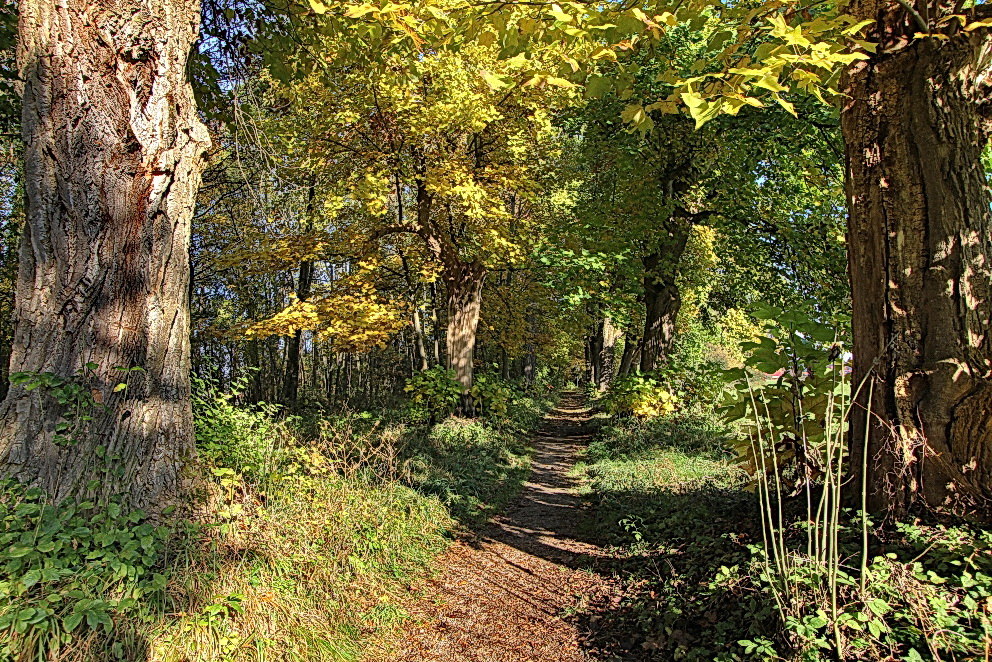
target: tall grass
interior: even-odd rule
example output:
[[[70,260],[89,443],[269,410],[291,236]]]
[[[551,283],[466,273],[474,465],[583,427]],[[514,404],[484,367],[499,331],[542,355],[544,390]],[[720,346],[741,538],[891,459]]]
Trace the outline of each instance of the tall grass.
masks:
[[[758,556],[761,582],[771,595],[785,631],[786,654],[779,655],[768,641],[742,640],[740,645],[757,657],[809,660],[963,660],[992,659],[992,632],[988,616],[992,609],[992,531],[910,521],[885,529],[876,527],[867,512],[867,481],[858,481],[862,491],[851,499],[846,493],[850,472],[848,451],[853,443],[862,444],[860,473],[867,476],[867,438],[851,439],[849,419],[858,392],[852,395],[843,370],[837,370],[825,411],[822,434],[814,443],[801,424],[785,431],[768,411],[769,401],[748,384],[754,424],[751,428],[752,453],[759,463],[756,484],[763,540]],[[784,434],[795,435],[806,459],[815,458],[818,471],[803,482],[804,507],[799,518],[785,506],[794,496],[787,491],[786,473],[804,470],[802,466],[782,464],[779,449],[789,446]],[[867,401],[872,402],[873,384],[868,380],[857,389],[867,388]],[[844,505],[860,502],[860,510],[854,513]],[[883,551],[887,544],[889,551],[871,556],[872,545]]]

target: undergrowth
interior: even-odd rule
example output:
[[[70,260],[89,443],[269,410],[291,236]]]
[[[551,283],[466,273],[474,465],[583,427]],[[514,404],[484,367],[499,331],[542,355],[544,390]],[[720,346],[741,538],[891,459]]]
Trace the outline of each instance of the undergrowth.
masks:
[[[204,515],[195,520],[153,524],[141,511],[128,511],[120,502],[47,504],[42,493],[9,483],[0,493],[0,568],[0,659],[16,662],[92,662],[107,660],[203,661],[280,660],[358,660],[366,646],[402,621],[410,587],[460,529],[479,524],[516,494],[530,465],[525,437],[550,405],[549,401],[516,396],[499,422],[453,419],[431,426],[402,424],[403,416],[358,414],[307,419],[279,418],[275,406],[237,406],[234,397],[200,383],[196,404],[196,430],[206,487]]]
[[[837,618],[832,613],[818,566],[802,561],[806,538],[805,499],[785,499],[783,539],[797,560],[788,579],[797,588],[785,623],[775,601],[766,557],[757,500],[746,474],[725,447],[729,430],[713,417],[695,415],[679,418],[647,420],[599,417],[599,429],[588,449],[583,468],[594,513],[588,534],[596,542],[613,546],[618,558],[613,569],[627,589],[621,603],[586,613],[595,637],[592,645],[603,660],[681,660],[692,661],[795,660],[812,661],[841,660],[992,660],[992,531],[971,524],[915,519],[884,526],[869,522],[872,538],[863,575],[861,571],[862,540],[860,515],[843,510],[837,532],[839,553]],[[843,643],[843,658],[837,657],[837,631]]]

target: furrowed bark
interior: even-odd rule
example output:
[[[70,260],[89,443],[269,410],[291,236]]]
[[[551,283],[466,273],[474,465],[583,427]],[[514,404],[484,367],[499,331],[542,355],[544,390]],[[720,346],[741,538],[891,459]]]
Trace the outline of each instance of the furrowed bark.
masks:
[[[200,23],[197,0],[163,0],[153,3],[135,0],[25,0],[20,3],[18,64],[23,82],[22,132],[25,144],[26,221],[20,247],[11,371],[50,372],[70,379],[89,362],[98,366],[86,385],[102,405],[83,437],[70,446],[55,445],[53,436],[64,411],[44,391],[13,386],[0,408],[0,467],[4,473],[47,490],[54,499],[91,493],[86,484],[98,474],[103,478],[98,494],[123,493],[134,505],[155,508],[182,492],[181,466],[194,450],[191,410],[188,295],[190,226],[208,135],[196,114],[192,90],[186,78],[186,63]],[[116,472],[104,474],[95,448],[104,446]],[[143,372],[120,373],[117,368],[141,367]],[[114,392],[117,383],[128,382],[128,389]]]
[[[644,373],[649,372],[656,367],[659,361],[666,358],[674,341],[676,321],[681,304],[681,297],[677,283],[678,265],[685,250],[689,234],[689,227],[678,224],[669,233],[671,238],[662,249],[643,257],[644,275],[643,282],[645,310],[645,319],[640,360],[640,371]]]
[[[446,289],[448,320],[446,338],[446,353],[449,369],[453,371],[457,380],[467,390],[473,385],[474,355],[481,304],[482,288],[486,273],[485,267],[476,263],[459,263],[456,267],[446,268],[443,277]],[[471,400],[467,395],[463,401],[466,412],[471,413]]]
[[[847,98],[840,117],[847,148],[847,191],[850,213],[848,241],[853,304],[854,385],[863,384],[852,422],[852,466],[861,467],[867,432],[868,474],[862,477],[872,510],[904,511],[916,502],[974,512],[992,499],[992,345],[989,329],[992,298],[992,201],[980,158],[992,131],[990,80],[992,73],[992,40],[988,29],[954,34],[948,39],[900,39],[916,30],[898,4],[862,1],[852,5],[855,16],[879,20],[875,35],[881,46],[871,59],[853,64],[842,81]]]

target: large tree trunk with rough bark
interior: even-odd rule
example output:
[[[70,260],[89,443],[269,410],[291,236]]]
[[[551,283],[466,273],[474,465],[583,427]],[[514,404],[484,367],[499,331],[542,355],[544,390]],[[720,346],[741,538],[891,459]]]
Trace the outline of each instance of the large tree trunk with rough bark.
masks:
[[[474,355],[482,296],[482,288],[486,273],[485,267],[477,263],[459,263],[445,269],[443,275],[447,298],[447,322],[446,345],[447,367],[453,371],[458,382],[467,390],[471,388],[473,381]],[[471,402],[467,394],[462,406],[466,413],[471,413]]]
[[[681,296],[677,282],[678,266],[687,243],[690,229],[676,224],[670,232],[670,240],[661,250],[645,255],[642,259],[644,269],[643,286],[644,291],[645,319],[641,344],[640,371],[645,373],[654,369],[660,360],[666,358],[674,341],[676,320],[681,306]]]
[[[917,502],[966,510],[987,506],[992,493],[992,342],[989,328],[992,311],[992,201],[980,158],[992,130],[990,88],[992,45],[986,28],[946,39],[901,39],[916,30],[897,3],[857,2],[851,8],[859,18],[880,19],[874,36],[880,42],[877,55],[851,66],[844,79],[845,100],[841,118],[847,153],[847,192],[850,209],[848,242],[853,303],[854,385],[861,388],[850,434],[855,469],[868,465],[864,479],[872,509],[902,511]]]
[[[67,444],[56,443],[56,426],[67,412],[44,390],[13,386],[0,408],[0,466],[5,474],[46,489],[53,498],[120,492],[136,506],[158,507],[182,492],[181,466],[194,450],[191,410],[188,294],[190,225],[208,134],[197,117],[185,66],[200,23],[197,0],[23,0],[20,4],[18,61],[23,85],[23,135],[25,143],[26,220],[20,248],[15,310],[16,325],[11,362],[12,372],[49,372],[70,380],[88,364],[97,366],[84,385],[100,406],[85,431]],[[104,480],[97,489],[86,484],[97,475]],[[113,459],[105,468],[98,445]],[[123,373],[118,369],[135,367],[143,371]]]
[[[605,391],[613,380],[615,376],[617,367],[616,344],[622,334],[620,330],[615,326],[610,318],[606,317],[602,323],[602,334],[603,340],[601,352],[600,367],[601,367],[599,383],[597,384],[600,391]]]

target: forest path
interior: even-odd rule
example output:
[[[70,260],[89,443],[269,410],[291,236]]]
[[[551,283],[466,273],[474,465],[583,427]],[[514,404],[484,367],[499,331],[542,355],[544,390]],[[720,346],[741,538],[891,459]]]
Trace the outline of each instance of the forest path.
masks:
[[[439,561],[440,572],[424,586],[419,603],[411,610],[413,618],[391,655],[375,658],[406,662],[578,662],[590,659],[584,652],[582,630],[569,616],[589,605],[605,602],[616,590],[610,581],[584,568],[605,554],[599,547],[581,541],[579,534],[584,505],[576,492],[578,481],[569,475],[580,450],[590,439],[586,427],[590,414],[579,394],[565,394],[557,408],[547,416],[535,438],[532,472],[516,504],[471,539],[454,544]]]

